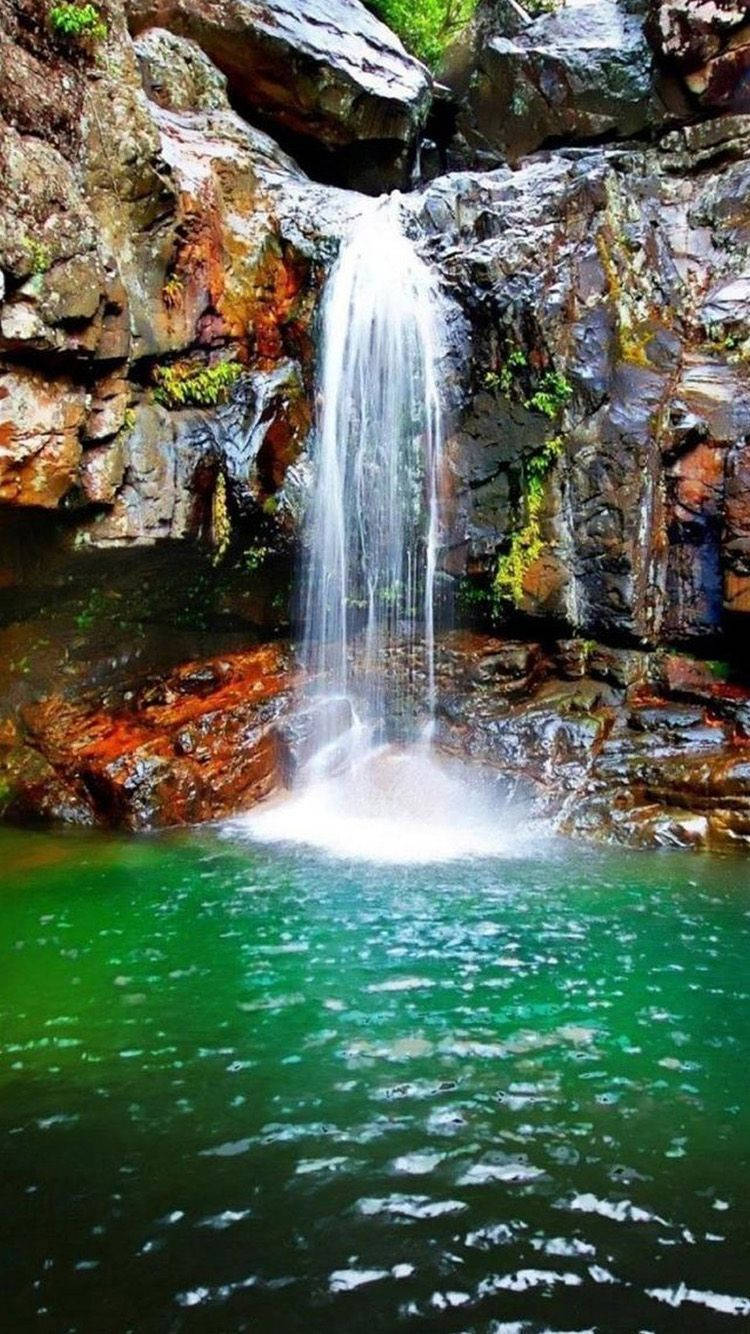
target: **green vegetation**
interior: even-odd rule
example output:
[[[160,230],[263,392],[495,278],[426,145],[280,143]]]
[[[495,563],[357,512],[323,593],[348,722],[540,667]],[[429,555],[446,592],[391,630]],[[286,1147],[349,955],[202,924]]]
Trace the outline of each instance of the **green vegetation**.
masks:
[[[485,375],[485,384],[489,389],[496,390],[509,397],[515,384],[518,371],[528,366],[528,359],[525,352],[520,348],[516,347],[507,352],[503,365],[498,372],[490,371]]]
[[[238,363],[224,361],[213,366],[196,369],[188,364],[179,364],[157,367],[154,374],[156,382],[155,397],[158,402],[169,408],[179,408],[191,406],[211,407],[225,400],[230,389],[242,372],[242,368]]]
[[[31,273],[36,276],[46,273],[51,265],[51,253],[49,247],[43,242],[29,238],[25,238],[22,243],[23,248],[27,255],[31,266]]]
[[[53,31],[63,37],[76,40],[85,39],[96,41],[104,40],[107,34],[107,26],[97,8],[91,3],[80,5],[69,0],[63,0],[49,10],[49,24]]]
[[[231,543],[232,527],[228,504],[228,497],[226,479],[223,472],[219,472],[217,476],[212,500],[211,517],[211,533],[214,550],[213,555],[213,563],[218,564],[223,558]]]
[[[121,431],[126,434],[130,434],[135,427],[136,419],[136,413],[132,407],[129,407],[124,411]]]
[[[526,400],[525,405],[528,409],[540,412],[552,421],[566,407],[573,393],[572,387],[567,379],[562,373],[555,371],[550,371],[545,373],[534,393]]]
[[[466,25],[473,15],[478,0],[370,0],[370,7],[402,40],[407,48],[432,68],[438,64],[447,45]]]
[[[272,549],[266,545],[255,544],[248,547],[244,552],[241,559],[241,563],[242,567],[246,572],[251,574],[257,572],[266,562],[272,553]]]
[[[572,397],[573,389],[565,375],[558,371],[551,370],[544,373],[531,395],[524,399],[524,406],[529,410],[538,412],[553,421],[566,406]],[[528,368],[528,356],[522,348],[507,345],[504,361],[499,371],[489,371],[483,379],[487,388],[499,392],[507,397],[512,397],[517,385],[519,372]]]
[[[512,537],[510,549],[499,561],[494,583],[494,594],[499,601],[511,600],[517,607],[522,602],[524,577],[543,549],[540,522],[545,480],[563,449],[562,437],[556,436],[548,440],[539,451],[529,459],[526,465],[526,480],[525,497],[526,519],[524,525]]]
[[[162,299],[165,306],[169,309],[174,309],[182,303],[184,291],[184,283],[182,278],[178,275],[173,273],[167,280],[164,285],[162,291]]]

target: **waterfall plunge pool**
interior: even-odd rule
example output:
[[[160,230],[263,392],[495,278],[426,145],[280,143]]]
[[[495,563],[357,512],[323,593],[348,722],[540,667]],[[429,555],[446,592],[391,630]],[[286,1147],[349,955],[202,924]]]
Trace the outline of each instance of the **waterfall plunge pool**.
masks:
[[[750,1120],[748,1097],[750,871],[743,861],[547,847],[545,854],[405,867],[324,858],[300,848],[262,847],[208,830],[130,839],[4,831],[0,835],[4,882],[0,902],[3,1176],[0,1188],[5,1319],[12,1330],[138,1331],[432,1331],[715,1330],[733,1327],[750,1313],[748,1270]]]

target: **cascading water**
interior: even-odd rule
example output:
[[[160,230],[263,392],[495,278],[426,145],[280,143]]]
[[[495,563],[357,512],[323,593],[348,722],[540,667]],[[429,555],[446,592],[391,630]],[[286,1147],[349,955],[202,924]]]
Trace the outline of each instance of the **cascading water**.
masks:
[[[323,304],[319,422],[313,493],[306,524],[307,553],[304,583],[304,663],[323,702],[347,701],[354,711],[359,739],[383,737],[397,694],[402,707],[409,692],[429,715],[435,710],[434,642],[435,584],[441,528],[439,504],[443,433],[437,370],[444,342],[440,303],[433,277],[402,229],[395,197],[365,211],[343,248],[330,279]],[[318,756],[330,738],[337,711],[320,708],[315,726]],[[400,644],[402,662],[386,661],[395,642]],[[420,656],[423,662],[410,686],[409,671]]]
[[[446,339],[441,297],[432,274],[402,227],[398,195],[371,203],[343,242],[324,294],[312,492],[305,523],[305,553],[300,592],[306,686],[298,705],[309,744],[292,793],[245,816],[244,825],[256,838],[307,843],[336,854],[380,860],[427,861],[508,851],[497,794],[462,767],[438,757],[431,745],[436,698],[435,639],[439,552],[442,539],[441,497],[444,487],[443,426],[439,374]]]

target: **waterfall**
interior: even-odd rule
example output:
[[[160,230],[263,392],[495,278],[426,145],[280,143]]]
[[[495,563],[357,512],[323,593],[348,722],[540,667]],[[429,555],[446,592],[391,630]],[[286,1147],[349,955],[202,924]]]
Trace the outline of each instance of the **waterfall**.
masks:
[[[387,697],[400,696],[400,705],[423,681],[422,698],[413,701],[429,717],[435,704],[434,629],[437,558],[441,534],[439,502],[443,452],[443,429],[437,366],[445,343],[440,299],[433,276],[402,227],[397,196],[375,202],[363,212],[344,241],[327,284],[322,311],[313,492],[305,526],[305,567],[303,583],[304,664],[323,700],[348,700],[362,730],[378,738],[386,731]],[[330,739],[330,714],[319,711],[319,745]],[[402,658],[395,661],[389,651],[398,641]]]
[[[435,651],[439,551],[443,539],[444,443],[439,370],[447,342],[441,298],[431,272],[402,228],[398,196],[371,202],[344,239],[323,298],[315,438],[311,457],[313,480],[305,524],[300,589],[304,686],[298,700],[295,734],[308,742],[291,792],[242,817],[242,828],[260,840],[303,843],[346,858],[409,862],[504,854],[519,839],[498,816],[502,805],[491,780],[439,755],[433,745],[436,702]]]

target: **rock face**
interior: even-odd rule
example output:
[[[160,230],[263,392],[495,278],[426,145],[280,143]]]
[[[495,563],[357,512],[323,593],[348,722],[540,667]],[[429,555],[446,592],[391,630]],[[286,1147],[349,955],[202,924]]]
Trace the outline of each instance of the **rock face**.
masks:
[[[446,651],[440,680],[439,737],[444,747],[494,767],[523,790],[563,833],[588,839],[646,847],[669,846],[724,850],[750,847],[750,687],[725,683],[712,667],[683,656],[605,648],[586,641],[558,641],[546,646],[467,634],[455,636]]]
[[[471,569],[491,575],[528,518],[528,469],[550,449],[535,548],[521,569],[514,601],[525,614],[566,624],[583,634],[649,644],[718,638],[731,630],[730,617],[747,605],[747,518],[741,497],[750,437],[750,373],[746,289],[750,258],[747,224],[749,118],[730,119],[672,133],[660,149],[562,151],[512,170],[448,176],[434,183],[421,202],[422,221],[433,233],[431,250],[471,327],[471,395],[453,447],[458,489],[457,544],[466,551]]]
[[[283,781],[285,760],[282,736],[276,721],[291,680],[286,660],[280,649],[270,647],[201,663],[190,663],[161,679],[146,683],[129,705],[110,712],[50,697],[27,709],[23,718],[26,749],[22,754],[10,814],[19,818],[138,829],[196,822],[220,817],[266,796]]]
[[[459,122],[471,158],[482,164],[506,160],[515,161],[546,143],[627,136],[664,123],[669,114],[664,101],[665,88],[644,32],[642,15],[620,0],[572,0],[523,26],[509,6],[488,4],[480,8],[474,50],[468,70],[464,61],[448,71],[448,79],[466,100]]]
[[[132,31],[158,26],[195,40],[227,78],[234,100],[282,132],[290,133],[303,144],[332,151],[353,148],[360,161],[369,147],[379,148],[382,188],[404,183],[418,132],[429,108],[431,80],[425,68],[407,53],[397,38],[356,0],[204,0],[126,0]]]
[[[747,6],[734,0],[704,0],[698,4],[692,0],[651,0],[648,29],[655,50],[660,58],[678,74],[688,92],[702,107],[738,113],[750,112],[750,13]]]
[[[358,198],[320,192],[266,134],[243,121],[227,104],[224,78],[195,44],[172,33],[151,29],[131,43],[120,4],[109,5],[107,37],[93,49],[52,35],[41,12],[21,0],[3,0],[0,57],[9,76],[0,95],[0,160],[5,184],[0,220],[0,503],[77,512],[77,541],[88,545],[155,541],[161,537],[206,536],[206,492],[219,483],[229,489],[230,513],[247,512],[249,497],[260,506],[283,484],[286,469],[299,453],[311,422],[307,387],[312,348],[308,332],[325,258]],[[243,475],[236,450],[228,464],[221,411],[208,431],[205,410],[234,395],[240,418],[258,418]],[[204,388],[177,400],[157,388],[165,367],[183,380],[209,372]],[[56,93],[32,116],[28,100],[46,80]],[[226,391],[212,377],[226,360],[241,370]],[[264,466],[262,479],[253,471],[258,458]]]

